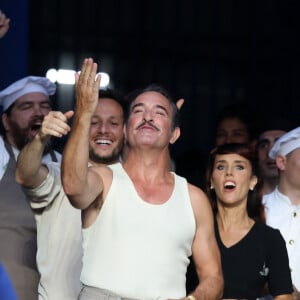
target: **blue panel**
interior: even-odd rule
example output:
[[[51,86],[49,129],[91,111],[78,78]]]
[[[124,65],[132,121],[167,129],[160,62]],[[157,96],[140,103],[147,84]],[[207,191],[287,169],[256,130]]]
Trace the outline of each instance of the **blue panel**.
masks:
[[[0,41],[0,90],[22,77],[27,76],[28,43],[29,36],[28,33],[28,0],[5,0],[1,1],[0,8],[11,20],[9,30],[5,36]]]

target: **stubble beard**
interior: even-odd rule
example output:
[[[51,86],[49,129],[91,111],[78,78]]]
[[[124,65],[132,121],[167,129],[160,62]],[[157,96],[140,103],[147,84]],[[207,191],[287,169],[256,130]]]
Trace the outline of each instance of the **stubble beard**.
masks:
[[[98,164],[103,164],[107,165],[115,163],[119,161],[120,156],[122,148],[122,146],[120,143],[111,153],[110,155],[102,156],[96,153],[93,148],[90,147],[89,152],[89,157],[90,161],[94,162]]]

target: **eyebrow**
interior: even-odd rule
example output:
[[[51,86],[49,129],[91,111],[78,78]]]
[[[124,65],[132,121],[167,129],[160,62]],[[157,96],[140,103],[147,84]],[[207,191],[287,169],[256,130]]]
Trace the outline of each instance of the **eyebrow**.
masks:
[[[155,106],[155,107],[163,110],[163,112],[164,110],[167,115],[169,115],[169,114],[167,110],[164,106],[158,104],[156,105]],[[132,107],[131,111],[135,109],[137,107],[145,106],[145,104],[143,103],[137,103],[138,104],[134,104]]]
[[[258,144],[265,142],[270,142],[269,139],[265,138],[261,138],[263,139],[259,139],[257,143]]]
[[[143,106],[143,103],[137,103],[133,105],[131,109],[131,111],[135,109],[136,107]]]
[[[118,117],[120,116],[112,115],[108,116],[105,118],[103,118],[103,117],[96,114],[92,116],[92,119],[103,120],[103,119],[108,120],[122,120],[122,116]]]
[[[48,99],[43,99],[35,100],[29,98],[24,100],[23,101],[18,103],[19,105],[26,104],[36,103],[41,104],[46,103],[50,103],[50,100]]]
[[[243,160],[236,160],[232,161],[235,163],[239,163],[246,164],[247,162]],[[225,163],[229,161],[226,160],[220,160],[216,161],[216,163]]]
[[[160,105],[156,105],[156,107],[161,109],[165,111],[167,115],[169,115],[167,110],[164,106]]]

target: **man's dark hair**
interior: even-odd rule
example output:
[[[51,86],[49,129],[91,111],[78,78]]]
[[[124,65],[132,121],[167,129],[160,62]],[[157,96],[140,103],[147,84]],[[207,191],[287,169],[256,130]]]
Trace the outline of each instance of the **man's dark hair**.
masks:
[[[132,106],[132,104],[137,97],[141,94],[147,92],[155,92],[159,93],[168,99],[168,100],[172,107],[173,112],[172,121],[172,129],[176,129],[175,128],[180,126],[180,114],[175,102],[174,101],[169,92],[162,86],[158,84],[153,83],[143,88],[140,88],[133,91],[128,94],[125,98],[128,106],[127,108],[128,110],[126,116],[126,122],[128,118],[129,117]]]
[[[256,120],[255,115],[253,108],[245,103],[240,102],[236,102],[225,106],[218,112],[216,120],[216,129],[217,129],[221,122],[226,119],[239,119],[245,126],[249,136],[250,141],[251,141],[256,138],[257,134],[256,130],[257,131],[255,123]]]
[[[100,89],[99,92],[99,99],[104,98],[110,98],[114,100],[122,107],[124,114],[124,119],[126,119],[127,105],[123,94],[121,91],[114,89],[106,88],[108,89]]]

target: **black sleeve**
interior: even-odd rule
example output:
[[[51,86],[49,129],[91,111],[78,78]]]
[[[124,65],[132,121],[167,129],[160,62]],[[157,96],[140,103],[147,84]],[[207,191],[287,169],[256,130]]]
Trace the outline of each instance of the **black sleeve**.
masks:
[[[292,284],[291,275],[288,256],[285,242],[279,230],[268,227],[267,230],[269,231],[267,235],[270,239],[268,242],[268,260],[267,264],[269,268],[269,274],[268,283],[270,292],[273,297],[285,294],[289,294],[293,292],[293,288]]]

